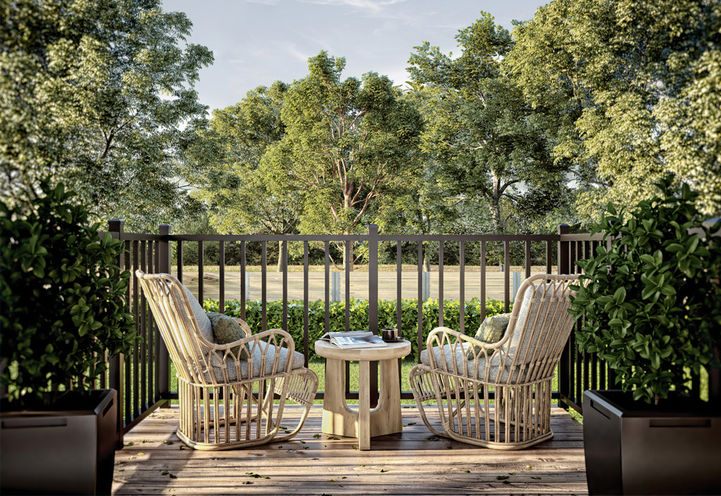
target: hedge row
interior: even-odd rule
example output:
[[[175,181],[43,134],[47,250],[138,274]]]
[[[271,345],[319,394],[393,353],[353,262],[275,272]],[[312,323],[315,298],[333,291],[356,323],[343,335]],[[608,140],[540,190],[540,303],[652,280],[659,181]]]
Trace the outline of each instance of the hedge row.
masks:
[[[412,358],[417,359],[418,354],[417,343],[418,315],[416,299],[403,299],[401,304],[402,312],[402,335],[412,343]],[[324,301],[316,300],[308,303],[308,340],[309,358],[316,358],[312,343],[325,333],[325,314]],[[304,307],[302,301],[288,301],[288,330],[295,342],[297,351],[303,351]],[[349,303],[350,309],[350,330],[368,329],[368,300],[351,299]],[[481,322],[481,301],[477,298],[465,302],[465,333],[473,336]],[[430,331],[438,325],[438,299],[428,299],[422,304],[423,326],[423,344]],[[396,302],[384,300],[378,304],[378,328],[396,327]],[[262,327],[262,303],[258,300],[246,301],[246,321],[254,332],[259,332]],[[330,332],[345,331],[345,302],[330,302]],[[454,329],[459,329],[459,302],[454,300],[445,300],[443,308],[444,326]],[[272,301],[267,303],[267,329],[282,328],[282,301]],[[486,315],[493,315],[504,312],[504,305],[502,301],[488,299],[486,303]],[[239,300],[227,300],[225,304],[225,315],[240,317],[241,309]],[[206,299],[203,304],[206,311],[218,311],[219,305],[217,300]]]

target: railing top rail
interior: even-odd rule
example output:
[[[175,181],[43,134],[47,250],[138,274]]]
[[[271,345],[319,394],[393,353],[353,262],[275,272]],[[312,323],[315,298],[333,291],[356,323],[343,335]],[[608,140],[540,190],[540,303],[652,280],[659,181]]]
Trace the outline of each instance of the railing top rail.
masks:
[[[561,234],[558,240],[562,242],[581,241],[599,241],[603,240],[604,233],[589,234],[591,233],[582,233],[578,234]]]
[[[145,233],[130,233],[122,231],[119,234],[119,239],[133,241],[153,240],[160,241],[223,241],[227,242],[240,241],[264,241],[268,242],[287,241],[301,242],[306,241],[336,242],[351,241],[368,241],[370,234],[340,235],[311,235],[289,234],[280,235],[264,234],[225,235],[217,234],[175,234],[165,235]],[[559,234],[531,234],[527,235],[507,234],[434,234],[423,235],[401,234],[378,235],[376,239],[381,242],[403,241],[410,242],[443,241],[464,241],[468,242],[479,241],[494,242],[510,241],[553,242],[559,240]],[[114,230],[109,232],[117,234]],[[572,236],[583,236],[581,235],[568,235]]]

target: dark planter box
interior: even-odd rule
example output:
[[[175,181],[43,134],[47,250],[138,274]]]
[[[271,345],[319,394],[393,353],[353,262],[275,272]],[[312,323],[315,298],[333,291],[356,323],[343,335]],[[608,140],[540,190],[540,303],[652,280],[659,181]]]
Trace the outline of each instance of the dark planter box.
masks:
[[[115,444],[117,437],[117,392],[112,389],[71,394],[50,411],[3,411],[1,416],[0,447],[0,486],[2,494],[110,494],[112,485]]]
[[[721,412],[700,401],[680,401],[652,406],[633,401],[631,395],[620,391],[585,391],[583,403],[584,446],[589,494],[721,494]]]

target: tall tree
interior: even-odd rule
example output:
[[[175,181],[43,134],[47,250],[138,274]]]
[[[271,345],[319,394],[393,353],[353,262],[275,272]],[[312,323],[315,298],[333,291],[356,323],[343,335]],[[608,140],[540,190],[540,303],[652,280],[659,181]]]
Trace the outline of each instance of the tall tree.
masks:
[[[272,151],[284,159],[275,161],[305,192],[300,229],[303,233],[326,233],[349,234],[356,232],[367,222],[374,219],[374,214],[396,189],[403,186],[417,171],[417,142],[422,120],[414,107],[401,99],[401,93],[386,76],[368,72],[361,80],[353,78],[340,80],[346,59],[329,57],[325,52],[321,52],[309,60],[309,75],[291,85],[286,96],[281,114],[287,133]],[[344,251],[345,260],[353,261],[352,251]]]
[[[32,195],[40,179],[47,177],[67,184],[100,215],[125,217],[132,228],[153,227],[190,203],[177,179],[177,164],[185,141],[204,117],[205,107],[198,102],[193,86],[200,68],[213,62],[212,53],[205,47],[185,43],[192,24],[183,13],[162,12],[160,0],[101,0],[90,2],[80,0],[2,1],[2,28],[0,32],[0,168],[0,188],[4,195]]]
[[[489,14],[484,13],[473,25],[459,31],[456,38],[463,53],[456,58],[425,42],[416,48],[409,60],[409,71],[414,82],[426,91],[425,105],[426,128],[422,136],[422,149],[431,155],[437,164],[436,181],[443,184],[447,192],[466,202],[480,202],[490,208],[494,231],[503,232],[515,207],[531,201],[537,206],[532,212],[541,215],[554,207],[559,199],[565,164],[551,160],[543,124],[525,102],[522,93],[505,69],[503,60],[513,46],[509,32],[496,24]]]
[[[581,179],[591,186],[582,193],[579,202],[580,213],[589,219],[599,215],[599,207],[609,201],[621,205],[630,205],[651,194],[650,184],[670,170],[704,194],[700,198],[708,213],[721,211],[721,167],[716,130],[721,129],[721,116],[715,111],[719,98],[717,59],[721,43],[721,4],[715,0],[621,0],[613,2],[602,0],[554,0],[538,10],[533,19],[515,30],[517,42],[508,59],[527,99],[552,120],[549,129],[555,130],[554,157],[573,161]]]
[[[297,232],[302,202],[302,194],[283,172],[283,156],[268,151],[285,135],[285,127],[280,118],[280,114],[287,87],[283,82],[276,82],[268,88],[262,86],[248,92],[245,98],[237,104],[220,110],[214,110],[208,126],[198,132],[195,142],[188,147],[186,176],[196,187],[194,195],[208,207],[211,225],[220,233],[258,233],[285,234]],[[282,241],[279,245],[279,270],[284,257]]]

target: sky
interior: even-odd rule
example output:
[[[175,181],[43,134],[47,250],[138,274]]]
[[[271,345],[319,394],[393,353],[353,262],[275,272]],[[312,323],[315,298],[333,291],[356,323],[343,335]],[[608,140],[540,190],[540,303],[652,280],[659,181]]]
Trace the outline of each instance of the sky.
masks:
[[[408,78],[405,68],[413,47],[427,41],[446,52],[458,52],[455,36],[459,30],[472,24],[484,10],[493,15],[497,23],[511,30],[513,20],[529,20],[540,5],[546,4],[547,0],[249,0],[163,0],[164,11],[184,11],[194,25],[188,42],[204,45],[213,51],[215,60],[212,65],[202,70],[195,86],[201,102],[212,109],[225,107],[239,103],[248,91],[262,85],[267,86],[278,80],[290,83],[307,75],[307,60],[324,49],[330,56],[346,58],[346,69],[341,77],[360,77],[369,70],[386,75],[397,84],[403,84]]]

